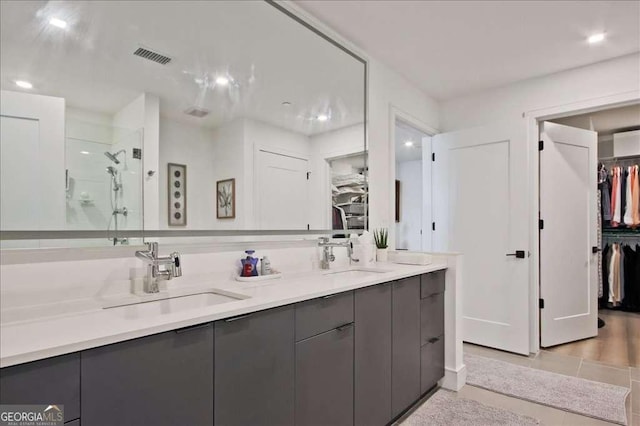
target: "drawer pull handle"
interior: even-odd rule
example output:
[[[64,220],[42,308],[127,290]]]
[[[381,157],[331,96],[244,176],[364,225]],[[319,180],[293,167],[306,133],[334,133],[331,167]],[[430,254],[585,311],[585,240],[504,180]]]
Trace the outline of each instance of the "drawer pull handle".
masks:
[[[176,334],[179,334],[195,330],[207,328],[211,326],[212,324],[210,321],[209,323],[195,325],[174,330]]]
[[[347,330],[348,329],[353,326],[353,323],[349,323],[336,327],[336,330],[341,331]]]
[[[250,317],[252,315],[250,314],[246,314],[248,315],[243,315],[230,318],[223,320],[226,322],[231,322],[239,320]]]
[[[428,342],[432,344],[437,342],[441,339],[439,337],[435,337],[428,340]]]
[[[322,299],[329,299],[337,296],[340,294],[330,294],[332,295],[327,295],[322,297]]]

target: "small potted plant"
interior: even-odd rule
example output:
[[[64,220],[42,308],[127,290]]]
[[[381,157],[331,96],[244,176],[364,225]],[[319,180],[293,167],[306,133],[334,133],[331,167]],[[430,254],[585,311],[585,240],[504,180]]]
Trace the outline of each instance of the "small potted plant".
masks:
[[[376,260],[379,262],[386,262],[388,259],[388,230],[385,228],[381,228],[383,229],[374,230],[374,240],[377,248],[376,253]]]

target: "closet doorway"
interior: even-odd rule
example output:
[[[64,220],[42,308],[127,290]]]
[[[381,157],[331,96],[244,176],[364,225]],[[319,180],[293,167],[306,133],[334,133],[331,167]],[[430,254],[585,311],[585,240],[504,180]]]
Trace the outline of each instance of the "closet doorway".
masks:
[[[572,222],[574,227],[562,231],[560,239],[550,222],[551,218],[545,211],[544,200],[550,197],[547,192],[557,192],[558,182],[553,190],[544,184],[544,172],[554,165],[545,163],[546,142],[540,157],[540,183],[541,217],[544,221],[544,229],[540,230],[540,294],[544,301],[544,309],[540,309],[541,347],[553,346],[550,350],[584,358],[621,366],[640,366],[640,267],[640,185],[636,185],[637,168],[640,164],[640,104],[633,105],[555,119],[541,125],[542,139],[554,137],[553,133],[558,127],[574,129],[575,133],[582,132],[594,133],[596,142],[596,166],[590,170],[589,192],[593,194],[596,205],[592,214],[577,211],[576,203],[580,197],[575,194],[556,200],[552,217],[556,222]],[[563,269],[575,272],[564,277],[548,259],[553,250],[552,244],[576,248],[562,256]],[[589,326],[562,327],[562,318],[580,318],[578,303],[589,304],[589,312],[582,306],[585,318],[589,318]],[[586,216],[590,222],[579,226],[586,231],[580,234],[577,222],[583,222]],[[596,312],[604,324],[599,330]],[[575,168],[565,167],[565,172],[570,171],[575,176]],[[582,258],[575,255],[582,252]],[[588,261],[585,268],[585,254]],[[545,238],[549,244],[545,248]],[[594,241],[589,246],[587,240]]]
[[[395,250],[422,251],[432,251],[431,186],[431,137],[423,131],[409,123],[396,118],[394,131],[395,155]]]

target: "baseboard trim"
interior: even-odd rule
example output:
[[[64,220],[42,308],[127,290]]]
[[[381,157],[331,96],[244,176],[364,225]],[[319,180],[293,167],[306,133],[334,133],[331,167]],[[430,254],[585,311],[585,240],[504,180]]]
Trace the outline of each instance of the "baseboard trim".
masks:
[[[457,370],[449,368],[445,368],[445,376],[441,381],[440,386],[445,389],[458,392],[466,383],[467,372],[466,365],[464,364]]]

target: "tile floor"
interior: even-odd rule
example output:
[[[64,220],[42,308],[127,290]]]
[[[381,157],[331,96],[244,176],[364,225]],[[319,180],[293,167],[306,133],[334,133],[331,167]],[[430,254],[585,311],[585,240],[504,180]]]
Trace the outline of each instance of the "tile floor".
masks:
[[[580,357],[592,361],[597,361],[616,366],[625,367],[629,366],[640,367],[640,314],[608,310],[599,310],[599,317],[606,321],[606,326],[600,329],[597,337],[554,347],[548,350],[552,352]]]
[[[628,425],[633,426],[640,426],[640,368],[616,366],[580,357],[552,351],[542,350],[535,356],[526,357],[469,344],[464,344],[465,352],[509,362],[529,367],[626,387],[631,389],[631,393],[627,399],[627,407]],[[553,408],[529,402],[471,386],[467,385],[458,393],[459,397],[476,400],[481,403],[539,419],[542,425],[572,425],[580,426],[611,425],[609,423],[578,415]]]

